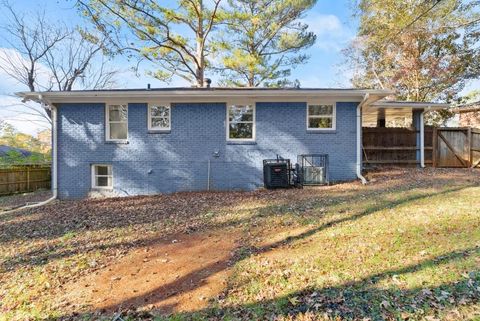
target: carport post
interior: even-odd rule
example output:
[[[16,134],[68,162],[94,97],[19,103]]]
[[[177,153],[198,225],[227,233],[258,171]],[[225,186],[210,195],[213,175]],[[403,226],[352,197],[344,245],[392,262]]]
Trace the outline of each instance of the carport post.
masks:
[[[425,139],[424,120],[424,115],[425,111],[422,111],[420,115],[420,166],[423,168],[425,168],[425,145],[424,147]]]
[[[412,120],[413,126],[416,131],[416,160],[420,167],[425,167],[424,160],[424,140],[425,142],[424,133],[424,109],[415,109],[412,113]]]

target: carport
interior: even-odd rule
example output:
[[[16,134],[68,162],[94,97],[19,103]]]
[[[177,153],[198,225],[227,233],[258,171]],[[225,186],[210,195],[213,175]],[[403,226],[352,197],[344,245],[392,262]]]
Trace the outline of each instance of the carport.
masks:
[[[430,111],[440,110],[448,108],[449,104],[421,102],[390,101],[382,100],[366,105],[362,111],[362,139],[363,165],[393,165],[416,166],[424,167],[433,163],[433,128],[425,125],[424,114]]]

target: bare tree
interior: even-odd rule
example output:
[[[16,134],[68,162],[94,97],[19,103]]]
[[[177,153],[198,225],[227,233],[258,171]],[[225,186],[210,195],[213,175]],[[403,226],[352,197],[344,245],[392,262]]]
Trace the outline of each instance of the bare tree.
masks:
[[[44,62],[51,73],[51,82],[52,88],[61,91],[71,91],[75,84],[79,84],[81,88],[93,89],[112,88],[115,84],[115,77],[119,71],[108,68],[105,57],[102,53],[103,47],[103,43],[101,40],[97,45],[85,39],[77,32],[70,32],[72,33],[46,54]]]
[[[14,102],[3,105],[0,106],[4,111],[8,112],[13,115],[5,117],[5,121],[11,120],[12,121],[19,121],[31,123],[31,124],[44,129],[49,129],[52,123],[51,124],[50,112],[46,110],[40,106],[34,103],[29,103],[18,101],[20,102]],[[15,100],[19,99],[17,96],[11,95],[5,95]]]
[[[1,27],[5,32],[3,38],[13,50],[0,56],[0,69],[12,78],[27,86],[30,91],[55,89],[61,91],[71,91],[78,82],[78,87],[88,89],[110,88],[115,84],[114,79],[118,71],[108,68],[105,60],[103,46],[105,42],[101,39],[96,39],[95,43],[85,39],[77,28],[70,28],[62,24],[57,26],[48,23],[44,12],[37,13],[33,19],[30,15],[18,13],[8,1],[2,1],[1,6],[8,15],[7,22]]]
[[[4,15],[4,24],[0,26],[3,31],[0,35],[10,48],[4,49],[0,54],[0,71],[28,88],[29,91],[48,91],[52,90],[69,91],[76,88],[81,89],[91,89],[110,88],[115,85],[115,78],[119,71],[109,67],[103,46],[104,40],[98,39],[94,42],[85,39],[83,33],[77,28],[68,27],[64,24],[52,24],[47,20],[44,10],[33,14],[21,13],[15,10],[14,6],[6,0],[0,0],[0,6]],[[9,120],[33,122],[36,126],[51,126],[49,111],[35,105],[18,102],[2,106],[5,110],[15,112],[15,116]]]
[[[22,84],[27,86],[30,91],[36,91],[38,84],[37,79],[42,61],[46,56],[58,43],[67,38],[70,32],[64,28],[54,27],[50,25],[46,22],[45,12],[38,13],[35,18],[28,17],[24,14],[17,13],[9,2],[3,0],[0,5],[8,15],[6,23],[0,27],[4,32],[3,38],[14,51],[0,55],[0,69],[9,76]],[[39,87],[44,90],[50,88],[46,87]]]

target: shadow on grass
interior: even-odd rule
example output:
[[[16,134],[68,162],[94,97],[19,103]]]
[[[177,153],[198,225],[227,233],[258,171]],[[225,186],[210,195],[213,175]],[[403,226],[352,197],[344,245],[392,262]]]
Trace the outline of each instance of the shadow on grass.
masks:
[[[443,195],[461,190],[468,187],[463,186],[434,193],[427,193],[411,195],[392,201],[384,201],[374,206],[370,206],[358,213],[330,221],[310,229],[298,235],[289,237],[262,247],[239,247],[232,259],[212,265],[205,266],[179,278],[175,281],[138,296],[134,296],[117,304],[106,307],[100,311],[95,311],[94,313],[112,312],[121,309],[144,305],[150,302],[160,302],[184,290],[189,291],[201,285],[201,280],[217,273],[228,267],[256,254],[267,252],[280,247],[288,245],[296,241],[304,239],[336,225],[357,220],[385,208],[393,208],[411,202],[433,196]],[[372,288],[361,290],[359,295],[355,289],[359,287],[364,287],[366,283],[372,285],[380,280],[390,276],[412,272],[432,266],[446,263],[450,261],[457,260],[473,252],[477,253],[477,248],[459,252],[455,252],[411,266],[392,271],[384,272],[371,276],[367,279],[332,288],[305,290],[294,295],[309,297],[312,294],[321,292],[321,296],[326,300],[325,306],[316,301],[315,305],[316,309],[333,309],[337,303],[329,302],[340,293],[344,296],[354,296],[348,300],[342,299],[341,309],[346,308],[342,313],[348,315],[347,311],[354,309],[348,304],[349,300],[358,301],[365,305],[371,299],[377,299],[385,295],[392,295],[396,293],[384,293],[380,290]],[[271,311],[273,307],[280,307],[281,314],[288,313],[292,311],[304,312],[311,309],[305,301],[302,308],[289,304],[289,296],[270,302],[263,302],[249,306],[229,308],[222,312],[218,310],[210,310],[201,312],[200,314],[221,314],[230,313],[234,315],[239,311],[247,310],[253,313],[252,311],[263,310],[264,305],[268,307],[265,311]],[[164,306],[160,309],[165,313],[169,313],[174,310],[176,306]],[[185,315],[188,319],[196,315]],[[365,313],[378,312],[364,310]],[[266,316],[257,316],[255,318],[263,318]],[[348,291],[354,291],[350,295]],[[185,286],[188,282],[189,286]]]
[[[219,229],[238,226],[274,216],[284,215],[293,212],[300,216],[306,213],[314,213],[320,207],[327,207],[342,204],[352,204],[352,208],[367,197],[375,196],[380,202],[373,206],[369,206],[365,210],[325,223],[296,236],[292,236],[263,248],[248,248],[238,254],[240,260],[243,253],[261,253],[312,235],[332,226],[346,222],[353,221],[385,208],[392,208],[413,201],[459,191],[476,185],[463,185],[436,192],[423,192],[405,196],[393,201],[381,199],[382,195],[374,191],[369,193],[357,194],[350,196],[341,195],[335,197],[329,196],[327,206],[324,199],[308,199],[298,200],[294,203],[284,203],[265,206],[255,210],[254,215],[244,218],[231,220],[221,223],[215,223],[208,226],[209,229]],[[132,241],[115,242],[110,244],[103,239],[96,242],[76,242],[71,246],[66,247],[60,242],[48,246],[48,252],[43,248],[33,250],[17,256],[6,258],[0,263],[0,269],[11,270],[20,265],[35,266],[45,265],[50,261],[69,257],[89,251],[102,251],[112,249],[125,249],[146,246],[166,244],[168,235],[162,235],[151,238],[142,238]],[[310,218],[318,219],[324,218],[325,214],[321,212],[320,216],[310,214]],[[210,206],[199,210],[204,212],[210,210]],[[35,224],[30,221],[25,224]],[[142,204],[146,201],[141,199]]]
[[[478,256],[480,251],[479,247],[475,247],[450,253],[412,265],[371,275],[358,281],[350,282],[338,286],[321,288],[310,288],[295,292],[289,295],[269,300],[264,300],[250,304],[238,305],[221,308],[211,308],[190,313],[180,313],[176,315],[177,319],[228,319],[240,315],[242,320],[269,319],[289,316],[293,318],[306,313],[312,313],[318,316],[326,314],[331,319],[339,318],[349,320],[393,320],[419,317],[423,315],[436,314],[464,305],[471,305],[480,303],[480,270],[471,271],[460,280],[428,288],[415,288],[405,289],[395,286],[387,288],[377,287],[376,283],[394,276],[399,276],[462,260],[471,256]],[[176,306],[167,306],[162,308],[172,311]]]
[[[314,190],[309,189],[301,190],[245,192],[184,192],[167,195],[143,196],[123,198],[81,200],[77,201],[64,201],[36,209],[31,209],[10,214],[0,214],[0,245],[14,241],[33,241],[38,239],[44,241],[53,240],[63,236],[67,233],[123,228],[149,224],[153,226],[160,225],[161,231],[166,222],[205,221],[205,214],[229,209],[246,201],[257,201],[276,202],[274,205],[259,211],[259,216],[263,215],[268,216],[273,209],[282,213],[292,206],[301,211],[305,211],[301,207],[307,204],[328,201],[327,206],[344,202],[353,202],[360,201],[365,197],[373,196],[377,197],[390,192],[404,192],[413,189],[430,187],[433,183],[428,181],[416,182],[414,187],[409,182],[396,181],[388,183],[388,188],[381,185],[373,185],[366,188],[345,190],[338,192],[320,189]],[[441,180],[434,183],[443,188]],[[202,226],[203,223],[198,222],[197,227]],[[235,224],[235,220],[226,224]],[[453,183],[445,180],[444,184]]]
[[[434,315],[463,306],[470,306],[480,303],[480,270],[471,271],[457,281],[428,288],[417,288],[404,289],[394,286],[387,288],[376,287],[379,282],[391,277],[416,272],[438,266],[460,261],[472,256],[478,256],[480,252],[478,246],[446,254],[411,265],[397,269],[381,272],[353,282],[349,282],[338,286],[321,288],[309,288],[297,291],[289,295],[253,303],[221,307],[220,306],[187,313],[179,313],[167,316],[175,309],[175,305],[161,306],[159,310],[150,312],[136,312],[132,305],[135,301],[128,300],[115,307],[111,307],[101,311],[95,311],[61,316],[61,320],[88,320],[111,315],[113,310],[121,310],[127,317],[135,320],[150,319],[159,313],[165,316],[155,320],[270,320],[285,317],[292,319],[305,314],[312,314],[318,318],[325,317],[336,320],[381,320],[414,319],[427,315]],[[175,282],[172,286],[179,285]]]

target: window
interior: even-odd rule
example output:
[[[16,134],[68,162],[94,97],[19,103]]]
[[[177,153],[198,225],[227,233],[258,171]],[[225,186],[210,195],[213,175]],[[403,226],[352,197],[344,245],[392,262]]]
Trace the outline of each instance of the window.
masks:
[[[110,165],[92,165],[92,188],[97,189],[112,189],[113,187],[113,183],[112,166]]]
[[[106,110],[106,118],[107,122],[106,127],[106,141],[126,141],[128,138],[128,109],[127,105],[107,105]]]
[[[335,104],[308,104],[307,109],[307,129],[312,130],[335,130],[335,122],[336,108]]]
[[[229,104],[227,110],[227,139],[234,141],[254,141],[255,137],[255,108],[254,104]]]
[[[149,104],[148,109],[148,130],[170,130],[171,126],[171,109],[169,105],[161,104]]]

